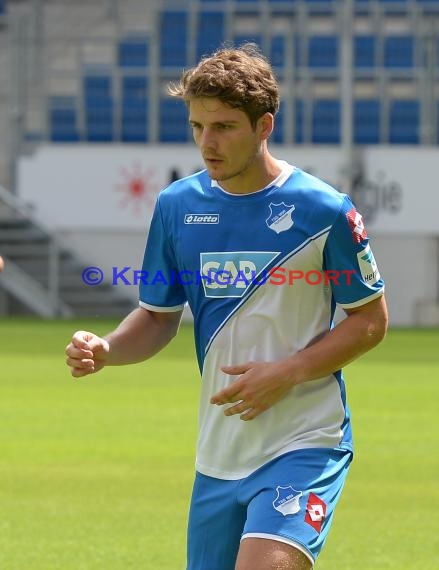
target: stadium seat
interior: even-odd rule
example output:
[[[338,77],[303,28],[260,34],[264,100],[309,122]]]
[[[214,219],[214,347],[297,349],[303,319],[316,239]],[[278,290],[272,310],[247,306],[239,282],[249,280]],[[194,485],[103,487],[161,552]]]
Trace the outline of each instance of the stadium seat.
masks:
[[[392,4],[397,5],[398,8],[404,7],[402,6],[407,3],[407,0],[378,0],[383,4]]]
[[[303,143],[304,142],[303,129],[303,120],[304,108],[302,100],[296,100],[294,104],[294,126],[293,141],[298,144]],[[285,103],[283,100],[280,104],[279,112],[276,116],[275,124],[275,128],[273,132],[272,139],[273,143],[282,144],[287,143],[285,136]]]
[[[406,35],[402,35],[400,36],[389,36],[384,39],[384,66],[387,68],[412,68],[414,64],[414,37]]]
[[[305,43],[301,37],[297,36],[294,39],[294,63],[296,68],[302,67],[307,65],[305,59],[306,51],[306,47]]]
[[[148,78],[144,75],[127,75],[122,78],[122,85],[121,90],[122,98],[130,98],[143,99],[147,98],[148,94]]]
[[[283,15],[289,16],[297,10],[298,4],[295,0],[268,0],[271,4],[270,11],[278,16]]]
[[[272,142],[276,143],[281,144],[285,142],[284,135],[284,109],[285,103],[281,100],[278,113],[276,114],[275,121],[274,129],[271,138]]]
[[[78,142],[80,138],[78,130],[77,103],[75,97],[57,96],[49,97],[49,107],[48,111],[49,117],[50,141],[54,142]]]
[[[236,46],[249,42],[257,44],[261,49],[262,47],[262,36],[259,34],[239,34],[234,36],[233,41]]]
[[[355,144],[378,144],[380,141],[380,103],[378,99],[360,99],[355,101],[354,100],[353,115],[353,136]]]
[[[160,42],[160,64],[162,68],[176,67],[180,68],[186,66],[187,62],[188,30],[187,32],[188,22],[188,15],[186,11],[162,11],[160,17],[160,28],[159,32]]]
[[[85,101],[85,131],[86,129],[85,139],[90,142],[113,142],[114,136],[113,121],[114,103],[112,97],[88,97]]]
[[[136,143],[148,141],[148,100],[145,98],[135,98],[127,97],[122,100],[121,119],[121,140],[124,142],[131,142]]]
[[[389,142],[392,144],[418,144],[420,141],[419,131],[420,127],[420,105],[418,100],[394,100],[390,102],[389,111]]]
[[[198,16],[196,48],[196,57],[198,61],[202,56],[210,53],[215,49],[219,47],[224,40],[224,12],[216,12],[199,12]]]
[[[182,101],[167,97],[165,97],[160,100],[160,112],[159,116],[160,120],[159,138],[160,142],[187,142],[189,139],[189,127],[188,122],[187,109],[185,105]]]
[[[305,0],[309,10],[315,14],[319,14],[326,15],[330,12],[332,12],[334,7],[337,3],[336,0]]]
[[[376,64],[376,37],[371,35],[354,36],[354,66],[358,69],[365,69],[374,68]]]
[[[6,11],[6,0],[0,0],[0,16],[1,16],[5,15]]]
[[[272,64],[274,69],[279,70],[283,69],[285,61],[285,37],[280,35],[275,35],[271,37],[270,48],[270,60]]]
[[[308,47],[308,67],[313,68],[335,68],[338,64],[338,37],[330,35],[332,36],[315,36],[309,38]]]
[[[112,96],[112,75],[107,72],[92,72],[86,71],[83,80],[83,93],[85,99],[91,98],[92,99],[102,97],[107,98]]]
[[[299,144],[304,142],[304,104],[303,100],[296,100],[294,108],[295,108],[295,113],[294,122],[295,126],[294,141]]]
[[[95,69],[91,70],[85,70],[83,78],[83,94],[85,126],[85,140],[91,142],[109,142],[113,141],[113,114],[114,110],[113,93],[113,75],[106,69]]]
[[[146,76],[142,75],[129,75],[122,78],[121,93],[122,97],[121,116],[121,140],[124,142],[148,142],[148,80]]]
[[[235,13],[238,17],[253,16],[257,17],[260,13],[260,4],[259,0],[234,0],[235,5],[234,10],[235,8]]]
[[[148,39],[143,37],[132,37],[130,38],[126,38],[120,41],[118,47],[118,60],[119,66],[124,68],[137,67],[145,67],[148,65],[149,47]]]
[[[337,99],[320,99],[314,101],[312,113],[312,142],[319,144],[340,144],[340,101]]]

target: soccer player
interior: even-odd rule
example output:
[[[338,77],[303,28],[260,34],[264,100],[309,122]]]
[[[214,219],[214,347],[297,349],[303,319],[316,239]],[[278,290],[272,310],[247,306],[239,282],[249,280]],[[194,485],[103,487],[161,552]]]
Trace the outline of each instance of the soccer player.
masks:
[[[155,285],[140,284],[140,306],[104,339],[86,331],[77,331],[67,347],[67,362],[75,378],[100,371],[104,366],[139,362],[153,356],[175,336],[186,301],[193,312],[197,354],[202,380],[195,479],[188,523],[188,570],[304,570],[312,567],[327,537],[353,454],[351,431],[342,367],[378,344],[386,334],[387,322],[384,288],[361,217],[347,195],[285,161],[275,158],[267,149],[279,103],[278,86],[269,63],[251,43],[237,48],[224,48],[201,60],[197,66],[183,73],[180,84],[170,86],[170,93],[186,102],[194,138],[207,168],[171,184],[159,194],[146,245],[143,268],[150,276],[161,274]],[[346,317],[334,327],[333,318],[336,304],[345,310]]]

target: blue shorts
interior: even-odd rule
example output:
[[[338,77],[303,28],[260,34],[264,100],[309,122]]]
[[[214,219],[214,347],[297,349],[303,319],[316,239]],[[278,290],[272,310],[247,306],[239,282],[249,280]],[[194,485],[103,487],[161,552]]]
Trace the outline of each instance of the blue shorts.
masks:
[[[300,550],[314,563],[326,539],[332,521],[334,510],[341,493],[353,454],[348,451],[318,448],[293,451],[276,458],[244,479],[234,480],[217,479],[197,473],[194,485],[188,525],[188,555],[187,570],[234,570],[240,542],[245,537],[256,537],[276,540],[290,544]]]

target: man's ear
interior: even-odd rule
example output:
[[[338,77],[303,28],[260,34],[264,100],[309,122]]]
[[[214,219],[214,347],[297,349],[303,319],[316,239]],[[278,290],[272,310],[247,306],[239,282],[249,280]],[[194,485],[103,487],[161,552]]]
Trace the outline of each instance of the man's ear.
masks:
[[[274,117],[272,113],[266,112],[258,121],[258,126],[260,130],[260,134],[262,139],[264,140],[268,139],[273,131],[274,127]]]

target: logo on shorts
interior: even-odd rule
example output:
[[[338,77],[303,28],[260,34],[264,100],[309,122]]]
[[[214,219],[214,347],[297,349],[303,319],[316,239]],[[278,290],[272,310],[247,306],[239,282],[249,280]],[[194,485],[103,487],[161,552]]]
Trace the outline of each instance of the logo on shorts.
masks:
[[[278,485],[276,489],[277,495],[273,503],[273,507],[283,515],[285,516],[294,514],[300,511],[300,505],[299,501],[303,494],[301,491],[297,491],[291,486],[282,487]]]
[[[324,521],[326,516],[326,506],[325,502],[316,495],[310,492],[306,508],[305,521],[307,523],[315,529],[317,533],[320,533]]]

